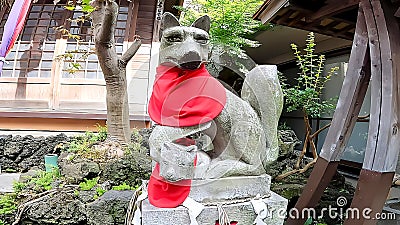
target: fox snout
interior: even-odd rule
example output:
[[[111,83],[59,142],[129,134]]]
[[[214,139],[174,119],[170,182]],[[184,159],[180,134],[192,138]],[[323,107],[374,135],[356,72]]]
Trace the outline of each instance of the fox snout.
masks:
[[[200,67],[200,64],[203,62],[199,53],[194,51],[191,51],[184,54],[181,59],[178,60],[179,65],[182,69],[189,70],[194,70]]]

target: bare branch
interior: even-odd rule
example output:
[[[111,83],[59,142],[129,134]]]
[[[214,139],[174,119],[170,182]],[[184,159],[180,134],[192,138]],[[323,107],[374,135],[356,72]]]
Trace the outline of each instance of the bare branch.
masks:
[[[118,58],[115,47],[114,38],[114,34],[116,21],[118,10],[118,5],[114,1],[110,0],[102,1],[104,0],[95,0],[90,4],[97,9],[91,13],[94,26],[95,43],[96,49],[96,53],[98,57],[99,62],[106,80],[111,81],[118,78],[120,72],[120,68],[118,66]]]
[[[331,126],[331,123],[328,124],[321,128],[311,135],[312,140],[314,138],[315,138],[318,134]]]
[[[132,44],[129,48],[122,56],[120,59],[120,65],[126,67],[127,64],[136,53],[140,47],[141,45],[141,40],[137,38],[136,38]]]
[[[118,12],[118,6],[116,2],[112,1],[103,1],[97,0],[92,3],[92,7],[96,7],[96,10],[92,14],[93,21],[95,29],[95,38],[97,43],[105,45],[109,47],[113,44],[114,40],[114,36],[115,28]]]

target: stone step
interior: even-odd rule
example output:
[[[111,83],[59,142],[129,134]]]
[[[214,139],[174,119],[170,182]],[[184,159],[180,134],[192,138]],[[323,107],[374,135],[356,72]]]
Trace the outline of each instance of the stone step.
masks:
[[[258,195],[262,197],[266,197],[270,195],[271,176],[265,174],[258,176],[246,176],[230,177],[215,179],[192,180],[191,190],[189,196],[194,200],[198,202],[204,203],[221,202],[235,200],[251,199]],[[143,181],[143,184],[147,185],[149,181]]]
[[[215,179],[193,180],[191,190],[189,196],[193,199],[198,202],[206,203],[215,202],[222,202],[225,200],[244,199],[248,198],[252,198],[258,195],[262,196],[270,196],[270,191],[271,177],[266,174],[265,175],[255,176],[250,176],[230,177]]]
[[[18,181],[20,177],[21,174],[19,173],[0,173],[0,193],[8,193],[13,192],[13,183]]]
[[[147,199],[142,202],[142,225],[159,225],[161,224],[186,225],[190,224],[190,220],[188,211],[184,206],[179,206],[175,208],[158,208],[151,205]],[[253,223],[257,216],[250,201],[240,202],[241,203],[227,204],[222,206],[231,222],[235,221],[242,225],[254,224]],[[282,197],[273,192],[270,192],[271,196],[263,199],[269,210],[269,215],[263,220],[266,224],[281,225],[284,223],[288,201]],[[218,218],[218,210],[216,205],[210,205],[205,207],[201,214],[197,218],[198,224],[205,225],[215,225]]]

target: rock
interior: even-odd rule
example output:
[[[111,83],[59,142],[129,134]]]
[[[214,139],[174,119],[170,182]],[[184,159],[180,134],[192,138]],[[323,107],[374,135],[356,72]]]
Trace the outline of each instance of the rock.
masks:
[[[69,154],[68,153],[64,153],[60,155],[59,164],[61,174],[66,178],[68,182],[74,183],[78,183],[84,181],[85,177],[87,179],[91,179],[97,177],[101,172],[99,164],[82,158],[75,160],[71,161],[69,158]]]
[[[96,195],[96,191],[89,190],[91,191],[79,191],[79,192],[78,196],[77,196],[80,201],[86,204],[94,201],[95,200],[94,197]],[[77,191],[75,194],[78,193]]]
[[[23,150],[23,141],[21,136],[17,135],[18,136],[13,137],[11,141],[5,143],[4,150],[4,155],[8,158],[14,160],[18,157],[18,156]]]
[[[0,163],[2,172],[6,171],[8,169],[12,170],[16,170],[17,166],[18,168],[18,164],[16,164],[13,160],[9,159],[4,156],[0,156]]]
[[[102,166],[102,174],[100,178],[100,182],[108,181],[112,181],[114,185],[119,185],[125,182],[129,185],[134,186],[141,183],[142,179],[148,179],[150,176],[152,168],[151,167],[151,161],[150,157],[142,153],[132,151],[131,153],[120,158],[121,159],[111,160],[103,165]]]
[[[292,130],[278,130],[278,135],[279,147],[280,149],[279,154],[280,156],[284,156],[288,154],[289,153],[293,152],[295,146],[299,144],[301,144],[301,142],[297,137],[294,131]]]
[[[0,163],[3,169],[12,169],[18,171],[24,172],[28,171],[31,167],[36,166],[44,167],[44,155],[51,153],[59,154],[61,151],[61,149],[55,147],[58,145],[69,140],[69,138],[65,134],[61,134],[56,136],[42,137],[33,137],[32,135],[28,135],[23,137],[19,136],[5,135],[0,136]]]
[[[86,206],[88,222],[88,225],[124,225],[125,216],[129,203],[134,192],[132,191],[118,191],[112,190],[107,192],[95,201],[90,203]]]
[[[33,167],[29,169],[30,170],[25,173],[22,173],[19,179],[19,182],[24,183],[28,182],[31,178],[36,177],[38,172],[40,171],[40,168],[36,167]]]
[[[43,225],[83,225],[87,224],[86,222],[85,207],[83,203],[75,198],[74,192],[57,192],[57,193],[34,203],[29,207],[28,207],[23,216],[22,220],[22,224]]]

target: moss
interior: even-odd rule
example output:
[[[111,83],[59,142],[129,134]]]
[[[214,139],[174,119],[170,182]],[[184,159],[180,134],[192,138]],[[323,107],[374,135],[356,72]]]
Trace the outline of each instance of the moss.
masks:
[[[99,178],[100,177],[95,177],[97,178],[89,179],[85,179],[87,178],[83,179],[86,181],[79,183],[79,185],[80,189],[84,191],[88,191],[90,190],[97,185]]]
[[[127,190],[136,190],[137,188],[137,186],[134,187],[129,185],[124,182],[125,183],[120,184],[122,185],[114,186],[113,185],[112,190],[120,190],[118,191]]]

